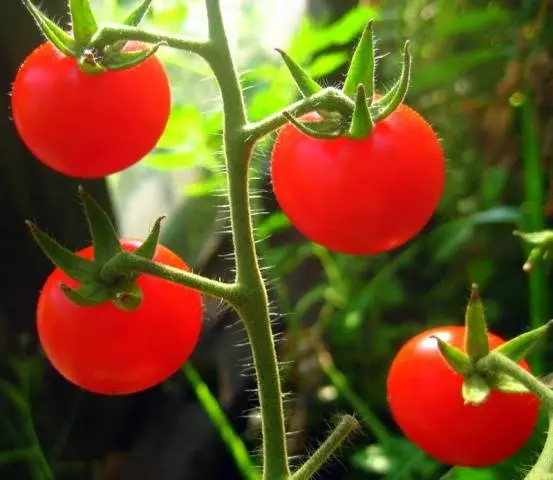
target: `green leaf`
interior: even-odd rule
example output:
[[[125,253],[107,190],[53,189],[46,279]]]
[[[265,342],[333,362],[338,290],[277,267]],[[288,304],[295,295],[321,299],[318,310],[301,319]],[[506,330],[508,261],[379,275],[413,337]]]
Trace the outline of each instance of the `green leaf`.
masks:
[[[123,21],[123,25],[134,26],[138,26],[147,14],[149,10],[153,0],[142,0],[142,2],[137,5],[134,10],[131,11],[128,15]]]
[[[288,55],[283,51],[279,49],[275,49],[282,57],[299,90],[304,97],[308,97],[316,93],[323,88],[314,80],[310,76],[305,70]]]
[[[518,362],[526,357],[540,342],[546,338],[553,326],[553,321],[549,321],[548,323],[542,326],[525,333],[521,334],[505,343],[494,349],[494,351],[502,354],[514,361]]]
[[[157,219],[150,233],[146,239],[137,249],[134,254],[150,260],[152,259],[155,253],[159,240],[160,233],[161,229],[161,223],[165,217],[163,216]]]
[[[27,225],[35,241],[41,249],[54,265],[58,267],[70,277],[79,282],[83,283],[90,280],[94,277],[95,270],[93,262],[77,255],[73,252],[61,245],[31,222],[27,221]]]
[[[102,265],[122,250],[118,236],[114,226],[104,209],[81,187],[79,187],[79,192],[93,242],[94,248],[94,261]]]
[[[304,63],[316,53],[335,45],[344,45],[348,44],[354,40],[367,24],[370,19],[376,19],[380,16],[377,9],[364,5],[360,5],[350,10],[337,21],[329,25],[316,25],[313,21],[306,18],[301,22],[296,32],[288,49],[288,53],[292,56],[300,63]]]
[[[374,92],[375,76],[375,66],[376,68],[373,26],[373,21],[370,20],[364,30],[360,40],[354,52],[346,77],[343,88],[343,92],[351,97],[358,92],[358,87],[360,84],[364,86],[368,98],[372,101]]]
[[[478,375],[474,374],[464,378],[462,389],[462,395],[466,404],[473,405],[479,405],[485,402],[491,393],[491,389],[487,381]]]
[[[90,0],[69,0],[69,5],[73,31],[76,42],[81,48],[85,48],[89,43],[91,39],[98,29],[98,25],[91,7]]]
[[[476,361],[485,356],[489,353],[489,346],[487,326],[483,305],[479,294],[477,285],[473,284],[471,288],[471,296],[466,310],[465,319],[465,349],[471,361]]]
[[[169,0],[161,1],[157,0],[152,6],[151,10],[153,23],[163,27],[163,30],[168,31],[180,30],[188,15],[188,8],[186,2],[179,0]]]
[[[449,85],[453,85],[455,81],[473,69],[487,64],[489,68],[493,68],[494,62],[501,61],[511,58],[517,54],[513,47],[501,48],[495,47],[474,51],[474,50],[464,53],[457,53],[449,58],[435,61],[429,64],[417,66],[417,75],[413,76],[410,89],[410,94],[417,94],[440,86]]]
[[[451,10],[451,16],[456,15],[449,22],[448,19],[435,23],[434,32],[435,36],[442,40],[452,36],[467,34],[473,34],[479,31],[489,31],[494,28],[498,29],[509,21],[509,15],[507,11],[496,4],[490,4],[482,8],[472,8],[463,11],[462,15],[458,15],[455,10]]]
[[[342,66],[348,63],[349,59],[349,54],[342,52],[332,52],[330,53],[322,54],[316,57],[305,69],[312,78],[319,78],[334,72]]]
[[[29,0],[23,0],[24,5],[29,11],[35,20],[38,26],[47,39],[52,42],[59,51],[68,56],[76,56],[76,41],[59,26],[45,15]]]

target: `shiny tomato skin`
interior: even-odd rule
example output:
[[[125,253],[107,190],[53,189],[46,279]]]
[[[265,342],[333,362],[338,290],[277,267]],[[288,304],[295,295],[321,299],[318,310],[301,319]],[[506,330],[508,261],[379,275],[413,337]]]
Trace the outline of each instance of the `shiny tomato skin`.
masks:
[[[394,418],[406,437],[429,455],[446,464],[473,467],[483,467],[498,463],[506,459],[523,447],[532,434],[538,418],[540,404],[538,398],[531,394],[509,394],[493,391],[485,403],[478,406],[464,405],[461,392],[463,378],[452,370],[445,362],[431,336],[436,335],[463,350],[464,327],[453,326],[430,329],[410,339],[398,352],[392,364],[387,381],[388,402]],[[489,333],[490,348],[494,348],[505,342],[499,336]],[[523,360],[520,365],[529,371],[527,363]]]
[[[48,359],[65,378],[81,388],[100,394],[129,394],[144,390],[161,382],[177,371],[188,359],[198,340],[202,324],[202,299],[198,291],[161,279],[145,275],[140,276],[136,281],[143,293],[143,299],[139,308],[131,312],[122,311],[110,301],[94,307],[80,307],[68,300],[58,287],[61,282],[73,287],[79,284],[57,268],[48,278],[40,294],[37,309],[37,324],[39,340]],[[182,260],[165,247],[158,245],[153,261],[183,269],[188,268]],[[123,249],[130,251],[135,250],[141,242],[135,241],[122,241]],[[88,247],[77,253],[86,258],[92,258],[94,247]]]
[[[445,162],[440,143],[434,131],[420,115],[404,104],[385,119],[378,122],[369,136],[363,139],[352,139],[345,137],[334,139],[317,139],[309,137],[290,124],[286,124],[279,132],[273,149],[271,163],[271,178],[276,199],[294,227],[311,240],[333,251],[350,254],[376,254],[388,251],[402,245],[418,233],[427,224],[437,207],[445,184]],[[314,121],[321,117],[312,112],[301,119],[305,121]]]
[[[154,148],[165,128],[170,114],[171,102],[170,86],[166,72],[160,61],[154,55],[137,66],[122,70],[87,75],[78,69],[76,59],[66,56],[55,48],[49,41],[38,46],[25,60],[16,75],[13,86],[11,103],[13,119],[20,138],[37,159],[52,169],[69,176],[80,178],[98,178],[122,171],[140,160]],[[128,44],[127,49],[135,50],[142,47],[136,42]]]

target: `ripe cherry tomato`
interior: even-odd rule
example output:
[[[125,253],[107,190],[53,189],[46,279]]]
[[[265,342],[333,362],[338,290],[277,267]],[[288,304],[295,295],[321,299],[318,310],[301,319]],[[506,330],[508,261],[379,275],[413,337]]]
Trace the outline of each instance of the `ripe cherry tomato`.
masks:
[[[81,307],[68,300],[59,288],[60,282],[74,288],[78,283],[56,268],[47,280],[40,294],[37,310],[37,322],[39,339],[47,357],[53,365],[66,379],[87,390],[102,394],[128,394],[140,391],[158,384],[177,371],[186,361],[192,352],[198,340],[202,324],[202,300],[198,291],[155,277],[144,275],[135,280],[143,292],[142,304],[135,310],[130,312],[121,310],[110,301],[91,307]],[[166,248],[158,244],[153,260],[171,266],[187,269],[186,263]],[[136,241],[122,241],[123,248],[128,251],[134,251],[141,243]],[[77,253],[86,258],[93,258],[93,247],[88,247]]]
[[[352,254],[377,254],[398,247],[416,235],[426,224],[436,209],[443,190],[445,173],[444,158],[438,138],[426,121],[408,106],[401,105],[393,114],[377,123],[369,136],[364,139],[341,138],[326,140],[309,137],[290,124],[285,125],[278,134],[272,154],[271,173],[273,187],[277,201],[294,226],[309,239],[331,250]],[[312,112],[301,120],[314,121],[321,117]]]
[[[154,148],[164,130],[170,114],[171,96],[168,78],[160,61],[154,56],[136,66],[123,70],[88,75],[78,69],[76,59],[63,54],[48,42],[35,49],[25,60],[15,78],[12,95],[12,115],[19,135],[31,152],[48,167],[69,176],[84,178],[97,178],[118,172],[139,161]],[[141,44],[131,43],[126,49],[139,49]]]
[[[464,328],[453,326],[430,329],[410,339],[400,350],[392,363],[387,382],[388,401],[394,418],[406,437],[428,454],[446,464],[462,466],[481,467],[498,463],[516,453],[531,436],[537,421],[540,403],[533,394],[507,394],[493,390],[487,400],[479,406],[465,405],[461,393],[463,378],[450,368],[439,352],[436,340],[430,337],[435,335],[459,348],[463,348]],[[492,349],[505,342],[490,332],[489,341]],[[519,364],[528,371],[528,365],[523,361]]]

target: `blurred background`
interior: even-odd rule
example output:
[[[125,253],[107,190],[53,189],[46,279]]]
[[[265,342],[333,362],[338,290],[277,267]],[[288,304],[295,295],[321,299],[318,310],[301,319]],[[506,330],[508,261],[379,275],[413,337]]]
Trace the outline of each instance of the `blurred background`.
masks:
[[[320,479],[511,479],[540,452],[544,424],[522,453],[490,470],[451,469],[429,458],[401,436],[389,415],[385,395],[386,372],[397,349],[412,335],[433,325],[461,324],[471,282],[479,283],[492,331],[509,338],[552,317],[548,273],[541,265],[528,277],[521,269],[528,251],[512,233],[515,229],[534,231],[550,227],[553,214],[553,62],[553,2],[546,0],[373,0],[221,0],[252,121],[296,101],[298,94],[274,47],[284,49],[325,85],[339,85],[356,40],[367,21],[374,17],[380,55],[377,87],[384,92],[398,76],[402,43],[411,38],[414,58],[412,83],[407,103],[424,115],[440,135],[448,162],[447,189],[434,219],[416,239],[392,253],[371,257],[340,256],[310,243],[293,230],[275,203],[267,176],[272,135],[258,145],[252,166],[259,250],[269,282],[287,400],[289,451],[297,460],[325,436],[336,413],[356,411],[364,429],[320,475]],[[105,181],[77,182],[46,169],[23,147],[10,120],[9,91],[18,65],[42,38],[19,0],[4,0],[0,7],[0,187],[0,253],[0,478],[11,480],[75,479],[120,480],[248,479],[248,466],[259,464],[259,424],[250,359],[244,333],[233,312],[206,300],[205,331],[189,366],[162,385],[141,394],[119,398],[92,396],[65,382],[42,358],[35,338],[34,311],[39,289],[52,267],[31,240],[22,220],[31,218],[69,248],[81,248],[90,241],[75,190],[80,182],[111,212],[123,236],[144,237],[158,215],[168,215],[161,239],[197,270],[212,276],[231,278],[232,261],[221,154],[221,104],[213,76],[201,59],[165,48],[159,53],[171,76],[174,103],[170,122],[157,148],[138,165]],[[156,0],[144,26],[197,37],[207,33],[203,0]],[[129,0],[92,0],[100,19],[121,19],[133,3]],[[42,0],[41,7],[62,24],[67,24],[65,0]],[[538,375],[552,371],[551,348],[545,347],[531,359]],[[213,400],[217,399],[227,417],[222,417]]]

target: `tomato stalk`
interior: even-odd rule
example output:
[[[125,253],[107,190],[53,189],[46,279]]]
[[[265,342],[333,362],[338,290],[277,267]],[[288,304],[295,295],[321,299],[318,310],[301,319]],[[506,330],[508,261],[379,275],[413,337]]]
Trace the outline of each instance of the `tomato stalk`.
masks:
[[[553,476],[553,391],[540,380],[529,372],[520,367],[517,363],[498,352],[492,352],[479,361],[479,366],[493,372],[501,372],[508,375],[527,387],[531,391],[536,394],[541,401],[543,406],[548,412],[549,426],[546,440],[541,453],[535,464],[526,476],[524,480],[544,480]]]

